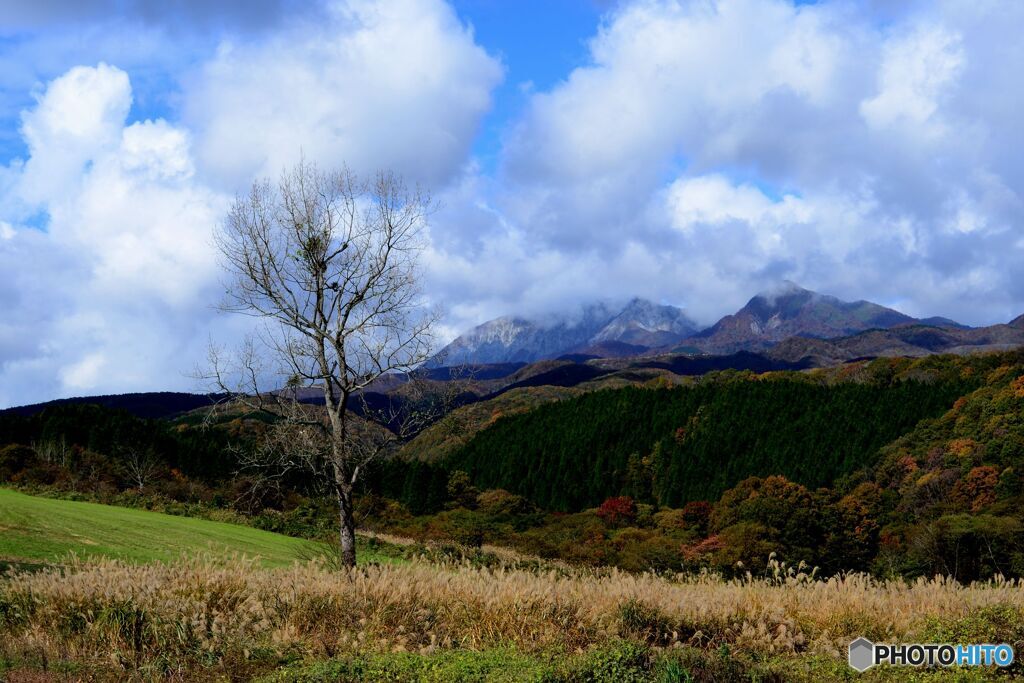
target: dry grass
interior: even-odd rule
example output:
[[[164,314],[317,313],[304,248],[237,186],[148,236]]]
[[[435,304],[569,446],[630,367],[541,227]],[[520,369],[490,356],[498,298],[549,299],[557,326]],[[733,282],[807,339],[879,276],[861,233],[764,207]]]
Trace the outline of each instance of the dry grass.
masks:
[[[171,677],[199,666],[237,669],[237,663],[291,657],[306,659],[330,657],[355,651],[405,651],[429,653],[441,648],[513,647],[524,652],[581,650],[624,636],[664,648],[683,643],[709,649],[728,644],[737,651],[784,657],[804,653],[841,659],[851,638],[860,634],[876,640],[914,641],[930,619],[951,623],[987,607],[1024,612],[1024,591],[1019,583],[1006,581],[965,586],[942,580],[880,582],[858,575],[822,580],[783,571],[776,578],[726,581],[710,576],[669,579],[646,575],[485,570],[457,564],[438,566],[421,562],[365,567],[348,574],[332,573],[313,563],[268,571],[244,562],[229,564],[186,559],[172,565],[129,565],[113,561],[8,577],[0,585],[0,653],[12,662],[76,661]]]

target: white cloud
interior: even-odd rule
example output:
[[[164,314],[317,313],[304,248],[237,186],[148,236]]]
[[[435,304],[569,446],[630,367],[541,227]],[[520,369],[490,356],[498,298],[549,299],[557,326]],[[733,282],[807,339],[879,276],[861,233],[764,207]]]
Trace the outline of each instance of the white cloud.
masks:
[[[501,176],[487,197],[508,242],[506,267],[468,235],[462,245],[450,240],[443,253],[489,264],[483,277],[468,269],[445,291],[483,293],[493,310],[505,312],[528,300],[536,277],[545,280],[546,296],[555,301],[578,301],[596,288],[609,297],[652,291],[656,297],[684,304],[705,323],[733,310],[753,293],[782,278],[850,298],[869,298],[922,315],[945,314],[976,325],[1004,321],[1024,310],[1024,258],[1019,237],[1024,216],[1024,124],[1010,113],[1024,106],[1019,80],[1024,58],[1011,35],[1024,23],[1024,5],[947,2],[913,5],[880,19],[868,5],[830,1],[799,7],[783,0],[639,0],[621,5],[606,20],[590,44],[590,60],[547,91],[534,93],[524,116],[507,135]],[[542,274],[532,267],[537,259],[551,269]],[[625,268],[626,258],[643,267]]]
[[[807,223],[813,217],[804,202],[789,194],[780,201],[773,201],[758,189],[750,185],[733,185],[725,176],[714,174],[706,176],[678,179],[668,188],[668,201],[674,226],[684,232],[692,230],[698,224],[712,224],[738,220],[753,224],[798,222]]]
[[[233,43],[226,38],[217,54],[182,82],[183,121],[129,119],[134,96],[128,73],[113,65],[75,66],[36,90],[35,103],[23,112],[20,131],[28,153],[0,170],[0,310],[0,407],[73,394],[196,388],[186,374],[203,356],[209,336],[229,340],[250,323],[213,314],[221,293],[212,230],[224,215],[234,193],[258,174],[272,174],[295,160],[302,146],[307,156],[331,166],[346,161],[359,170],[392,167],[414,180],[441,184],[463,164],[476,129],[502,71],[443,2],[352,2],[332,2],[323,15],[317,13]]]
[[[131,104],[131,92],[126,72],[102,63],[95,67],[77,67],[51,82],[44,93],[38,96],[36,108],[22,114],[22,132],[31,157],[25,165],[20,183],[21,197],[29,203],[43,203],[47,198],[76,186],[80,179],[82,169],[97,151],[116,145]]]
[[[24,228],[13,233],[0,247],[0,257],[18,283],[13,292],[0,292],[10,305],[16,325],[8,331],[8,345],[19,335],[36,342],[4,349],[2,377],[18,376],[25,368],[36,374],[35,388],[5,381],[10,392],[20,388],[26,397],[0,396],[0,402],[19,402],[39,391],[43,396],[104,389],[120,391],[152,386],[158,376],[171,387],[183,384],[176,356],[210,315],[202,312],[212,298],[217,272],[210,236],[212,228],[225,209],[228,198],[205,189],[194,177],[187,133],[161,120],[125,125],[132,92],[125,72],[103,64],[96,67],[77,67],[52,82],[39,96],[37,107],[23,115],[31,156],[13,190],[45,211],[49,218],[45,232]]]
[[[883,127],[902,124],[911,132],[922,127],[936,135],[941,129],[932,120],[939,106],[939,99],[945,90],[963,70],[965,56],[958,35],[942,28],[920,28],[907,37],[888,41],[883,50],[883,59],[879,75],[879,93],[861,103],[860,112],[873,127]]]
[[[474,42],[471,32],[460,24],[454,12],[440,0],[395,0],[387,2],[355,0],[330,4],[327,18],[316,24],[299,21],[254,43],[223,43],[217,55],[187,82],[184,105],[186,119],[197,133],[197,151],[202,167],[230,187],[258,175],[276,177],[284,167],[294,162],[301,147],[307,157],[332,166],[343,161],[362,173],[391,167],[413,180],[436,186],[447,180],[463,164],[481,116],[490,108],[490,92],[502,77],[502,67]]]

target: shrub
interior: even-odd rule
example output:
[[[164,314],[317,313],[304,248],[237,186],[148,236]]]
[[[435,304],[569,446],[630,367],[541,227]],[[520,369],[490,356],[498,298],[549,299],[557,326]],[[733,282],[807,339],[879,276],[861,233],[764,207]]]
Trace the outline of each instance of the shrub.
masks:
[[[654,645],[671,643],[674,638],[674,626],[670,619],[656,607],[634,598],[623,603],[618,610],[618,634],[624,638],[642,641]]]
[[[636,518],[637,512],[637,508],[633,499],[627,496],[620,496],[606,499],[597,510],[597,514],[609,524],[614,526],[627,524],[633,522]]]
[[[38,457],[35,451],[28,447],[17,444],[10,444],[0,449],[0,481],[10,481],[13,476],[37,461]]]
[[[480,512],[488,515],[519,514],[524,514],[532,511],[533,507],[524,497],[509,492],[503,489],[489,489],[477,494],[477,505]]]
[[[478,490],[471,483],[469,475],[465,472],[460,470],[455,470],[450,476],[447,485],[448,508],[458,508],[460,507],[471,510],[475,508],[477,503]]]

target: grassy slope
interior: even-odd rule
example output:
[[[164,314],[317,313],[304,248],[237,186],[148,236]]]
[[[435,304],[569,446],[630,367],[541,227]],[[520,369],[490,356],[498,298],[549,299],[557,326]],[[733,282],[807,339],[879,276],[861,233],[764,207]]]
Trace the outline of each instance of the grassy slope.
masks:
[[[182,553],[221,556],[237,553],[251,557],[259,556],[264,565],[285,565],[313,553],[317,546],[312,542],[243,526],[90,503],[36,497],[0,488],[0,559],[20,561],[55,561],[73,551],[80,556],[101,556],[137,562],[168,561],[179,558]]]

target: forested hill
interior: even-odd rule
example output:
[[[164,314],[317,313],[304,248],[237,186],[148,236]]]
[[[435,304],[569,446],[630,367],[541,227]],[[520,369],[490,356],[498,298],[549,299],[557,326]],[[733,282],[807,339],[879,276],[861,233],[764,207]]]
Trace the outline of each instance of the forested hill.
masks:
[[[812,488],[824,486],[871,463],[881,447],[913,428],[920,420],[942,416],[958,398],[978,385],[973,379],[956,376],[929,380],[881,378],[866,382],[816,382],[796,373],[750,376],[669,389],[627,388],[589,393],[500,419],[447,458],[447,468],[465,470],[480,488],[502,488],[518,493],[549,509],[569,511],[595,506],[610,496],[627,495],[642,501],[677,507],[692,500],[713,500],[746,477],[779,474]]]
[[[0,451],[8,444],[31,445],[40,459],[40,470],[35,473],[47,484],[54,477],[85,480],[91,488],[101,487],[123,477],[124,461],[129,453],[156,454],[164,470],[172,470],[207,481],[221,480],[230,476],[237,466],[227,445],[231,440],[226,430],[208,430],[159,419],[145,419],[137,417],[126,410],[113,409],[98,405],[61,402],[27,416],[14,411],[0,412]],[[0,483],[5,482],[4,471],[12,465],[0,457]],[[65,472],[47,471],[56,462],[69,470]]]
[[[0,415],[16,415],[29,416],[37,414],[49,408],[74,405],[96,405],[111,409],[123,410],[139,418],[167,418],[179,415],[197,408],[208,407],[224,397],[223,396],[177,392],[146,392],[58,399],[42,403],[14,407],[0,410]]]

